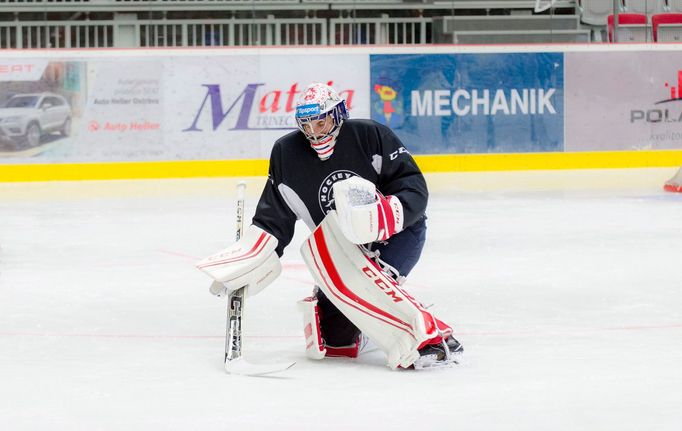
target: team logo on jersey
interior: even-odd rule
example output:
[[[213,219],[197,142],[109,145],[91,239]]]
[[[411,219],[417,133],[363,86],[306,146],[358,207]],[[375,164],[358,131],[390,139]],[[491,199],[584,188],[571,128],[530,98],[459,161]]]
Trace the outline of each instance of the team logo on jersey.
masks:
[[[325,215],[333,209],[333,192],[332,188],[333,184],[339,181],[347,179],[353,176],[360,176],[357,174],[348,170],[337,170],[328,175],[321,183],[318,193],[319,204],[322,211]]]

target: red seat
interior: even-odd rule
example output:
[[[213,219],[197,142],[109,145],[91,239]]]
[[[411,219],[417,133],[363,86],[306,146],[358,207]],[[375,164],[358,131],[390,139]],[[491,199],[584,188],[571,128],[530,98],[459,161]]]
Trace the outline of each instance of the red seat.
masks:
[[[641,25],[646,26],[647,22],[647,18],[645,14],[631,13],[618,13],[618,25]],[[609,42],[613,42],[614,24],[614,15],[608,15],[608,36]]]
[[[682,13],[664,13],[662,14],[657,14],[652,16],[653,41],[658,42],[658,32],[657,32],[659,24],[682,24]]]

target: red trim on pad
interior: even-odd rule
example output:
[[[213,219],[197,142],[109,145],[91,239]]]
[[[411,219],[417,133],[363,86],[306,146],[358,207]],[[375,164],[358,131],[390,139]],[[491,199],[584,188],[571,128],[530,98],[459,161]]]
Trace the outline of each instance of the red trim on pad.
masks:
[[[218,265],[235,262],[247,259],[256,255],[262,251],[265,246],[270,240],[272,236],[265,232],[263,232],[258,239],[256,243],[248,252],[222,260],[208,263],[197,267],[200,268],[205,268]],[[265,241],[262,240],[266,237]]]

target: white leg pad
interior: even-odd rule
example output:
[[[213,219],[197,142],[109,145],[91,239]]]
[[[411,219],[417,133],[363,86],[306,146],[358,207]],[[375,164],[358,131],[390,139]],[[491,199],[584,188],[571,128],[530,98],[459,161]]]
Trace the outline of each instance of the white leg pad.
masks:
[[[417,349],[423,342],[438,335],[435,317],[403,289],[373,261],[366,256],[359,247],[346,239],[339,226],[336,213],[332,210],[301,247],[303,257],[317,284],[331,302],[387,355],[389,367],[394,368],[411,366],[419,356]]]
[[[324,358],[326,354],[326,350],[321,337],[319,316],[318,311],[318,300],[313,295],[297,302],[299,309],[303,315],[304,334],[306,345],[306,356],[312,359],[319,360]]]

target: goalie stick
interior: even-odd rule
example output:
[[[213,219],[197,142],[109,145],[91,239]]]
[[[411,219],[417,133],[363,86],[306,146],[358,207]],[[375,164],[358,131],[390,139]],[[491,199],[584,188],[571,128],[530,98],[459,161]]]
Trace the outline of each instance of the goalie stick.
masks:
[[[242,322],[244,311],[246,292],[246,287],[242,287],[228,294],[227,309],[227,319],[226,338],[224,362],[225,371],[230,374],[253,376],[264,375],[283,371],[293,366],[296,362],[267,364],[251,364],[242,357],[242,348],[243,344],[242,335]],[[237,190],[236,240],[239,241],[243,233],[244,206],[246,182],[238,182]]]

